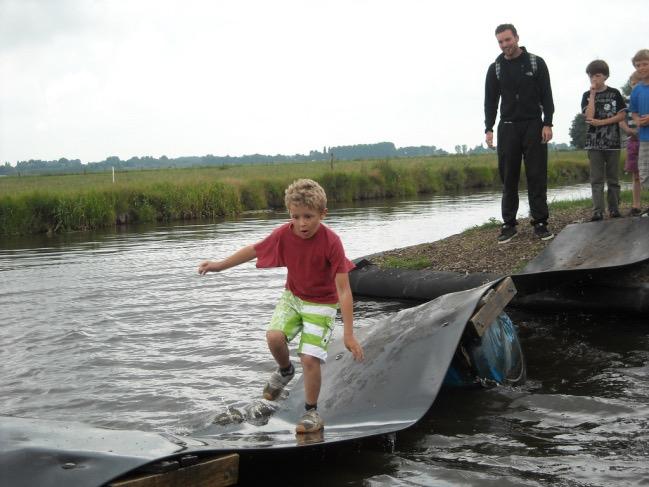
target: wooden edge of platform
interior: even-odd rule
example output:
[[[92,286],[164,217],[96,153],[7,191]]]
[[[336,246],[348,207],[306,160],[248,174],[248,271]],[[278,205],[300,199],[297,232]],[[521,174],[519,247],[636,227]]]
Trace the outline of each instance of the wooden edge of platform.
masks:
[[[147,474],[141,474],[108,483],[108,487],[174,487],[178,486],[195,487],[221,487],[234,485],[238,483],[239,457],[237,453],[204,459],[192,465],[163,473]]]
[[[469,322],[480,338],[486,330],[513,298],[517,292],[515,285],[511,277],[505,277],[498,285],[491,289],[484,295],[479,304],[476,311]]]

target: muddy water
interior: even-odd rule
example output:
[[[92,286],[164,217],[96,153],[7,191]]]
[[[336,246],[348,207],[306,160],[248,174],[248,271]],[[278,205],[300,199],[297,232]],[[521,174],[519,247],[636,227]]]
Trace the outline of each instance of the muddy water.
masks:
[[[258,270],[250,263],[218,275],[199,277],[195,269],[202,259],[220,257],[262,237],[286,218],[283,214],[264,213],[219,223],[133,228],[119,232],[5,240],[0,243],[0,415],[80,421],[97,426],[188,433],[204,427],[214,415],[230,407],[240,407],[259,395],[266,373],[274,367],[263,340],[265,325],[284,282],[283,270]],[[254,485],[267,478],[267,470],[285,472],[287,485],[397,485],[649,485],[649,325],[644,319],[587,315],[531,315],[513,311],[527,356],[529,381],[524,387],[443,393],[421,423],[389,440],[244,460],[242,483]],[[382,250],[439,239],[499,215],[499,195],[488,193],[332,209],[326,222],[341,235],[350,258]],[[371,326],[372,320],[404,305],[392,302],[359,301],[356,306],[357,327]],[[581,186],[554,191],[550,198],[588,196],[589,188]],[[250,461],[265,468],[249,469]]]

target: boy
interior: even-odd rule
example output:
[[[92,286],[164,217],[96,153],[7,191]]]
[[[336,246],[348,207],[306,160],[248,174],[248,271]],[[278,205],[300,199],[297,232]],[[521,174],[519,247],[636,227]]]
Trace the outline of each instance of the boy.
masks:
[[[633,118],[638,128],[639,149],[638,160],[638,168],[641,185],[643,189],[649,189],[649,49],[642,49],[632,58],[632,62],[636,70],[639,81],[632,91],[630,99],[630,109]],[[641,215],[645,217],[649,216],[649,207]]]
[[[637,127],[629,109],[624,120],[620,123],[620,127],[627,136],[626,149],[626,154],[624,170],[632,175],[632,206],[628,216],[638,216],[642,214],[641,205],[641,188],[638,167],[638,153],[639,149],[638,132]],[[639,81],[637,73],[634,71],[629,79],[629,85],[632,90]]]
[[[604,211],[604,183],[606,179],[609,217],[616,218],[621,216],[619,211],[620,191],[618,169],[620,157],[620,135],[619,122],[623,120],[625,116],[626,104],[620,92],[616,89],[607,86],[605,82],[609,76],[609,68],[606,62],[602,60],[595,60],[588,64],[586,71],[590,79],[591,85],[590,90],[584,93],[581,104],[582,109],[589,127],[586,136],[586,143],[585,147],[588,151],[593,205],[592,221],[602,220]]]
[[[321,364],[326,361],[328,344],[333,328],[337,307],[340,306],[344,328],[344,344],[358,362],[363,359],[363,351],[353,334],[353,303],[348,274],[355,266],[346,258],[340,238],[321,222],[327,214],[325,191],[317,182],[307,179],[300,179],[292,183],[285,191],[285,204],[292,220],[274,230],[268,237],[257,243],[243,248],[221,261],[205,261],[200,264],[198,271],[201,275],[211,272],[218,272],[257,258],[257,268],[286,267],[288,271],[285,289],[272,316],[266,336],[269,348],[278,365],[265,386],[263,394],[266,399],[274,401],[294,376],[295,370],[289,356],[288,342],[301,332],[298,354],[303,368],[305,396],[305,412],[296,426],[296,433],[309,433],[318,431],[325,425],[317,411],[317,403],[321,382]]]

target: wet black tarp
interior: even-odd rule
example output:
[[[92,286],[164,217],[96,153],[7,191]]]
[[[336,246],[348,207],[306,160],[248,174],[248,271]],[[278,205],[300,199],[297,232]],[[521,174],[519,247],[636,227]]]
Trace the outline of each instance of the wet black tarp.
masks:
[[[550,289],[585,278],[598,282],[607,282],[606,277],[613,271],[638,264],[649,260],[649,218],[621,218],[602,221],[567,225],[543,252],[527,264],[523,271],[512,276],[520,294],[526,294],[545,289]],[[609,279],[609,284],[616,284],[615,279]]]
[[[463,332],[481,297],[495,282],[477,288],[445,295],[433,301],[402,311],[359,330],[359,338],[364,348],[366,357],[363,363],[355,362],[349,352],[344,349],[341,337],[331,344],[329,359],[323,370],[323,381],[318,408],[326,423],[324,432],[314,435],[295,435],[294,427],[303,409],[304,398],[302,380],[292,384],[288,398],[278,403],[278,409],[270,416],[261,415],[258,421],[214,425],[181,439],[144,432],[108,430],[81,425],[14,418],[0,418],[0,476],[8,486],[84,486],[101,485],[133,469],[160,458],[193,452],[227,452],[245,450],[292,448],[315,444],[325,444],[395,432],[411,426],[423,416],[435,400]]]

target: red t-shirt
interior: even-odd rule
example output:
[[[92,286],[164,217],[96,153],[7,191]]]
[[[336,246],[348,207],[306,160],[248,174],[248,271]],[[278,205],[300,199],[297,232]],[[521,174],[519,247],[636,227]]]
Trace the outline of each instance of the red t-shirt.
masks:
[[[321,223],[317,231],[311,238],[303,239],[293,233],[291,221],[277,228],[267,237],[254,245],[257,257],[257,268],[287,267],[288,273],[285,287],[298,297],[306,301],[328,304],[338,303],[338,298],[335,283],[335,277],[337,273],[347,273],[356,266],[346,258],[341,240],[336,233]]]

